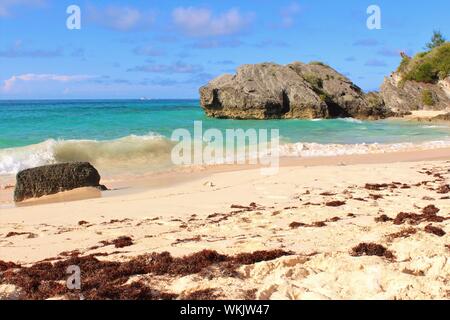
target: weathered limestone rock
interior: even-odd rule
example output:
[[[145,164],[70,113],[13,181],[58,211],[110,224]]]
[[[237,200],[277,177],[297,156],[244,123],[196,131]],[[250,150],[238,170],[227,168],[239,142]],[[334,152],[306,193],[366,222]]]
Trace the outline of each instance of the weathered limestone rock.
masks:
[[[50,165],[24,170],[18,173],[14,197],[15,202],[20,202],[30,198],[35,198],[83,187],[99,187],[103,189],[106,187],[100,185],[100,176],[97,170],[91,164],[83,162],[76,162],[74,163],[67,163]]]
[[[377,119],[392,115],[390,110],[386,109],[381,99],[375,98],[376,94],[367,95],[347,78],[330,67],[320,63],[313,63],[307,64],[296,62],[285,66],[272,63],[265,63],[253,65],[244,65],[238,68],[236,75],[222,75],[200,89],[201,104],[208,116],[219,118],[248,119],[304,119],[347,117]]]
[[[440,81],[436,84],[411,81],[401,81],[401,75],[396,72],[390,76],[385,78],[385,80],[381,87],[381,95],[386,105],[396,112],[400,112],[420,110],[444,110],[450,108],[450,77]]]

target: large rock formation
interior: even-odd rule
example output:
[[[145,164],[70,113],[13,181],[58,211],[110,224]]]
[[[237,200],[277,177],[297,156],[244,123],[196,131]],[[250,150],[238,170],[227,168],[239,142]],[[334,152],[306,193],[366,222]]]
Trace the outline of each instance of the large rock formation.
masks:
[[[450,108],[450,76],[443,80],[439,80],[436,84],[413,81],[410,80],[404,81],[398,72],[395,72],[388,77],[387,76],[381,87],[381,95],[386,105],[396,112],[404,112],[418,110],[445,110]]]
[[[395,111],[404,112],[418,110],[444,110],[450,108],[450,43],[447,42],[425,52],[418,53],[414,57],[410,57],[402,52],[402,61],[396,71],[386,78],[381,88],[381,94],[386,105]]]
[[[393,114],[385,108],[383,102],[375,92],[367,95],[347,78],[330,67],[320,63],[305,64],[297,62],[285,66],[272,63],[265,63],[253,65],[244,65],[238,68],[236,76],[227,74],[215,79],[200,89],[201,104],[208,116],[220,118],[247,119],[290,119],[294,118],[303,119],[349,117],[368,119],[375,119],[384,118]]]
[[[53,194],[60,192],[83,187],[99,187],[103,189],[106,187],[100,185],[100,176],[98,172],[90,163],[77,162],[75,163],[69,163],[50,165],[25,170],[18,173],[14,198],[15,202],[20,202],[30,198],[35,198]]]

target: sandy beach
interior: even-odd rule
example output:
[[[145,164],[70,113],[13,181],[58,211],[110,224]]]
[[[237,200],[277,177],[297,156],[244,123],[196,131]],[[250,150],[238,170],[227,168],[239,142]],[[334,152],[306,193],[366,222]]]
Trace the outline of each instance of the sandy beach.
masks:
[[[444,123],[444,124],[448,123],[447,121],[443,121],[433,120],[433,118],[447,114],[450,112],[450,109],[446,109],[444,110],[421,110],[411,111],[411,114],[404,116],[403,119],[408,121],[431,122],[440,123]]]
[[[307,305],[303,300],[450,300],[450,81],[449,0],[435,5],[382,1],[375,3],[285,0],[257,2],[251,1],[115,1],[68,3],[52,0],[0,0],[1,40],[0,113],[0,300],[38,301],[47,300],[151,301],[150,311],[174,319],[253,317],[278,319],[283,311],[293,315]],[[397,23],[406,17],[415,23]]]
[[[104,192],[102,196],[88,189],[64,195],[19,207],[4,205],[0,211],[0,260],[12,262],[25,268],[42,261],[63,261],[83,257],[100,261],[119,261],[123,263],[149,255],[167,252],[176,260],[208,249],[231,258],[244,253],[264,252],[268,256],[235,264],[231,273],[221,262],[212,261],[196,272],[166,273],[129,273],[125,285],[145,285],[178,298],[211,296],[222,299],[450,299],[450,241],[449,237],[450,227],[450,149],[438,149],[426,151],[304,159],[284,159],[278,175],[264,177],[256,167],[213,167],[168,174],[125,181],[108,181],[117,190]],[[16,297],[22,290],[12,282],[0,286],[1,298]],[[4,200],[13,191],[9,188],[1,191]],[[63,293],[54,297],[48,294],[44,298],[68,298]],[[77,201],[76,195],[91,198]]]
[[[411,115],[407,115],[403,118],[410,120],[411,119],[420,119],[424,120],[433,118],[447,113],[450,112],[450,110],[448,109],[446,110],[419,110],[411,111]]]

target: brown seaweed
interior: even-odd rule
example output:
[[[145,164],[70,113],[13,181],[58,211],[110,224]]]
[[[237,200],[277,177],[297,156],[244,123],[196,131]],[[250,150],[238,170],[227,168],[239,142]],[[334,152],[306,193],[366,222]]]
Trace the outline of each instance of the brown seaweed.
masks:
[[[375,256],[384,257],[388,259],[393,259],[395,258],[393,254],[393,253],[383,246],[378,244],[372,243],[360,243],[359,245],[353,248],[352,249],[351,255],[356,257],[360,257],[365,255],[368,256]]]

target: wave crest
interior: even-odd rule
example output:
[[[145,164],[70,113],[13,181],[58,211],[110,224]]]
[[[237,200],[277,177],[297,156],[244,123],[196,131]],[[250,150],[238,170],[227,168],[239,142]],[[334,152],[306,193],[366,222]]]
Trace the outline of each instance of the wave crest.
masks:
[[[86,161],[98,166],[108,168],[130,167],[142,165],[154,166],[161,166],[170,162],[170,153],[173,146],[173,142],[161,136],[151,134],[147,136],[137,136],[133,135],[118,139],[106,141],[88,140],[58,140],[50,139],[38,144],[23,147],[6,149],[0,150],[0,174],[14,174],[21,170],[44,165],[63,162]]]
[[[329,144],[307,143],[295,143],[280,145],[280,156],[291,157],[314,157],[333,156],[350,155],[373,154],[386,153],[390,152],[411,151],[427,150],[441,148],[446,148],[450,147],[450,140],[446,140],[442,141],[432,141],[420,143],[410,143],[408,142],[402,143],[380,144],[376,143],[368,144],[364,143],[360,144]]]
[[[172,150],[176,143],[162,136],[151,134],[144,136],[131,135],[120,139],[106,141],[88,140],[47,140],[41,143],[24,147],[6,149],[0,150],[0,175],[14,174],[23,169],[54,163],[78,161],[88,161],[103,171],[111,174],[124,172],[137,174],[147,171],[156,171],[166,169],[172,166],[171,155]],[[282,157],[315,157],[349,155],[371,154],[401,151],[414,151],[450,147],[450,140],[432,141],[420,143],[362,144],[342,144],[296,143],[288,143],[284,141],[279,145],[278,154]],[[256,154],[249,154],[247,149],[245,156],[251,159],[259,156]]]

